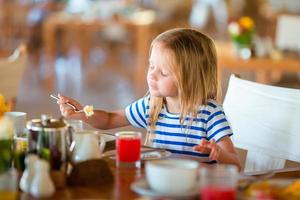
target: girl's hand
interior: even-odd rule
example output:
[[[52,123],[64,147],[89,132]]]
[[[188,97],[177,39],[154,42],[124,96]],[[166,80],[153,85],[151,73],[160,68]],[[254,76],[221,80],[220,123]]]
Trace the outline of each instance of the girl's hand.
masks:
[[[215,140],[207,141],[209,140],[203,139],[202,139],[199,145],[194,146],[193,149],[193,150],[198,151],[200,152],[209,154],[209,158],[212,160],[218,160],[219,158],[220,153],[221,149],[216,143]]]
[[[56,102],[58,103],[60,107],[60,111],[63,117],[67,117],[65,118],[71,117],[74,113],[75,115],[75,110],[73,108],[66,104],[66,103],[70,103],[75,106],[78,110],[82,110],[82,108],[83,108],[81,104],[75,100],[71,98],[58,94],[59,100]]]
[[[208,154],[210,154],[211,151],[209,147],[208,148],[209,141],[205,139],[201,139],[200,143],[197,145],[193,147],[193,150],[203,153]]]

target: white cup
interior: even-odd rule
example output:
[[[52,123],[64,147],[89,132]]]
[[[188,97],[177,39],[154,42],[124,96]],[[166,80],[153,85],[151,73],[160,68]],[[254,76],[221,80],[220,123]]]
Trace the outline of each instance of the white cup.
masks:
[[[157,192],[168,195],[181,195],[185,193],[193,191],[197,186],[197,173],[199,166],[199,162],[195,161],[183,159],[170,159],[166,160],[159,160],[146,162],[146,178],[150,188]]]
[[[83,161],[93,159],[101,158],[103,151],[104,150],[106,141],[105,140],[97,131],[87,130],[82,130],[84,131],[79,131],[75,132],[74,141],[75,139],[75,147],[73,153],[73,161],[77,163]]]
[[[17,136],[21,136],[23,134],[24,130],[24,129],[26,126],[27,117],[27,113],[23,112],[6,112],[5,115],[7,117],[12,121],[14,126],[15,132],[15,133]]]

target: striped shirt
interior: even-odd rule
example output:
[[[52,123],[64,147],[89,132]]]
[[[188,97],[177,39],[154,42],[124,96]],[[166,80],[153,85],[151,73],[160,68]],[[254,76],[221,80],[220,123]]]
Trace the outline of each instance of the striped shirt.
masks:
[[[151,140],[147,145],[153,146],[154,147],[167,149],[173,153],[199,157],[206,162],[211,162],[208,158],[208,154],[203,153],[193,150],[192,147],[200,143],[201,139],[211,140],[213,139],[217,142],[223,137],[232,135],[232,131],[224,113],[222,106],[213,100],[209,100],[207,105],[201,105],[197,116],[191,125],[188,119],[181,125],[179,120],[181,115],[168,112],[166,106],[163,106],[156,123],[156,127],[154,132],[149,133]],[[134,127],[149,129],[148,125],[149,111],[149,105],[150,97],[147,96],[127,106],[125,112],[128,120]]]

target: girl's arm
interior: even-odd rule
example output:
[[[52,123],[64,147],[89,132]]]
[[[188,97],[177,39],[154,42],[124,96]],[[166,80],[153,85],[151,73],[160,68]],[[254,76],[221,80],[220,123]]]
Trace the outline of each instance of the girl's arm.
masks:
[[[217,153],[214,155],[211,156],[216,157],[218,162],[228,164],[233,164],[237,166],[240,172],[241,168],[241,165],[240,160],[236,151],[230,138],[228,137],[223,137],[219,142],[215,143],[216,149],[220,148],[218,153]],[[211,145],[212,147],[212,149],[214,149],[213,146],[215,145]],[[218,151],[217,149],[216,151]]]
[[[121,110],[112,112],[108,112],[101,110],[95,110],[93,115],[89,117],[86,117],[84,113],[76,113],[70,117],[69,118],[75,119],[79,119],[90,125],[95,128],[100,129],[104,129],[102,130],[108,129],[117,128],[125,126],[130,125],[125,115],[125,110]]]
[[[234,148],[233,144],[231,140],[228,136],[226,136],[216,143],[214,140],[210,141],[208,141],[203,139],[200,144],[195,146],[193,149],[197,151],[208,153],[209,153],[209,158],[213,160],[217,160],[219,163],[228,164],[232,164],[237,166],[240,171],[241,169],[241,164],[237,153]]]
[[[57,102],[60,106],[60,110],[62,115],[67,118],[72,119],[76,119],[81,120],[96,128],[101,129],[110,129],[130,125],[130,124],[125,115],[125,110],[121,110],[113,112],[108,112],[101,110],[96,110],[92,116],[88,117],[86,117],[85,113],[81,112],[77,113],[68,105],[66,103],[68,102],[72,104],[80,111],[83,107],[81,104],[73,99],[61,95],[57,95],[59,96],[59,100]]]

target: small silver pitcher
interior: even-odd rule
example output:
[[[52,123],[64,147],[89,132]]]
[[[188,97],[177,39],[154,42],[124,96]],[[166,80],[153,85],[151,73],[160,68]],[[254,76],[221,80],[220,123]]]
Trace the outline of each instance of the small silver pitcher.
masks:
[[[54,119],[47,115],[42,115],[40,119],[33,119],[27,122],[26,126],[29,132],[28,137],[28,147],[29,153],[34,153],[40,156],[39,157],[48,161],[51,167],[51,175],[55,183],[56,187],[64,187],[66,179],[66,173],[68,164],[69,156],[69,148],[73,139],[72,138],[72,130],[63,119]]]

